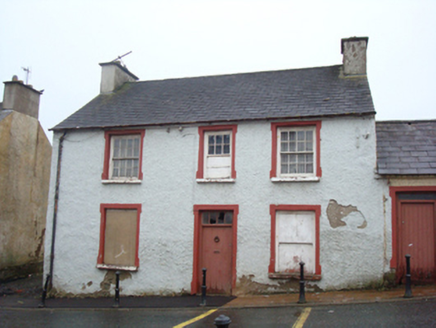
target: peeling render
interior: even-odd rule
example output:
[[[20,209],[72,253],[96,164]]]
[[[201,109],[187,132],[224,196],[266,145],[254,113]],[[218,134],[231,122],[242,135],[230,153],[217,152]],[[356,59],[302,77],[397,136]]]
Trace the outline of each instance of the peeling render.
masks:
[[[111,288],[111,285],[115,285],[116,281],[116,278],[115,271],[112,270],[108,270],[104,277],[103,281],[100,283],[100,287],[103,292],[105,291],[110,292]],[[132,276],[130,272],[125,271],[121,271],[120,276],[120,281],[122,281],[128,279],[132,279]],[[120,290],[122,290],[122,287],[120,287]]]
[[[340,204],[335,200],[331,199],[328,206],[326,211],[328,219],[332,228],[337,228],[341,226],[346,226],[347,224],[342,220],[347,217],[352,213],[359,213],[363,221],[357,228],[362,229],[367,228],[367,222],[365,216],[361,212],[356,206],[349,205],[345,206]]]

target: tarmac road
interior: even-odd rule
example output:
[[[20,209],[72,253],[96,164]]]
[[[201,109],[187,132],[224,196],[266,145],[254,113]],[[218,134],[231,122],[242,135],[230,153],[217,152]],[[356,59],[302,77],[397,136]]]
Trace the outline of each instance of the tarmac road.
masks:
[[[436,299],[429,300],[416,300],[361,304],[309,306],[305,307],[292,306],[265,308],[220,308],[207,316],[185,327],[216,327],[213,323],[215,318],[222,314],[228,316],[232,321],[229,328],[244,327],[347,327],[436,327]],[[212,310],[201,308],[158,309],[95,309],[91,310],[83,309],[7,309],[0,309],[0,327],[139,327],[172,327],[182,324]],[[304,314],[308,314],[305,320],[301,320]]]

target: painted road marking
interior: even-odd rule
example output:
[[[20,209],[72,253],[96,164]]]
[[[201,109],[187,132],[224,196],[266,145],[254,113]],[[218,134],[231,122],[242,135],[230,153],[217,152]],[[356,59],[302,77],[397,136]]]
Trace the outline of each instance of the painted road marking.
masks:
[[[180,328],[185,327],[190,324],[200,320],[204,318],[217,311],[219,309],[213,309],[209,311],[192,319],[182,323],[178,325],[173,327],[174,328]]]
[[[292,328],[302,328],[309,315],[311,311],[311,308],[305,308],[294,324]]]

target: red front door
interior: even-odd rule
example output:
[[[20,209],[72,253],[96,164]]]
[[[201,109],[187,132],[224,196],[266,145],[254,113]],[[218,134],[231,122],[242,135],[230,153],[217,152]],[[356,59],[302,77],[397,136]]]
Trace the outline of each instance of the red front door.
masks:
[[[400,200],[398,206],[399,245],[398,260],[397,281],[403,281],[406,270],[405,254],[410,254],[411,277],[414,283],[432,283],[436,282],[436,240],[435,235],[436,231],[435,202],[434,200]]]
[[[231,294],[232,290],[232,267],[233,245],[233,239],[232,212],[225,212],[206,211],[202,213],[202,221],[200,241],[200,250],[198,282],[200,287],[202,284],[202,268],[206,268],[206,285],[208,294]]]

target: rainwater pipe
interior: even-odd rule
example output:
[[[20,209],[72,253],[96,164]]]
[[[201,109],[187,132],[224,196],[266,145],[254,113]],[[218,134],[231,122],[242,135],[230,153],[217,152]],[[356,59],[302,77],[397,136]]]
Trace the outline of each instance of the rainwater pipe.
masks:
[[[55,242],[56,233],[57,215],[59,199],[59,190],[60,182],[61,164],[62,156],[63,142],[67,131],[65,131],[59,139],[58,150],[57,166],[56,177],[55,187],[54,206],[53,215],[51,244],[50,263],[49,277],[50,281],[49,288],[52,289],[53,271],[54,262]]]

